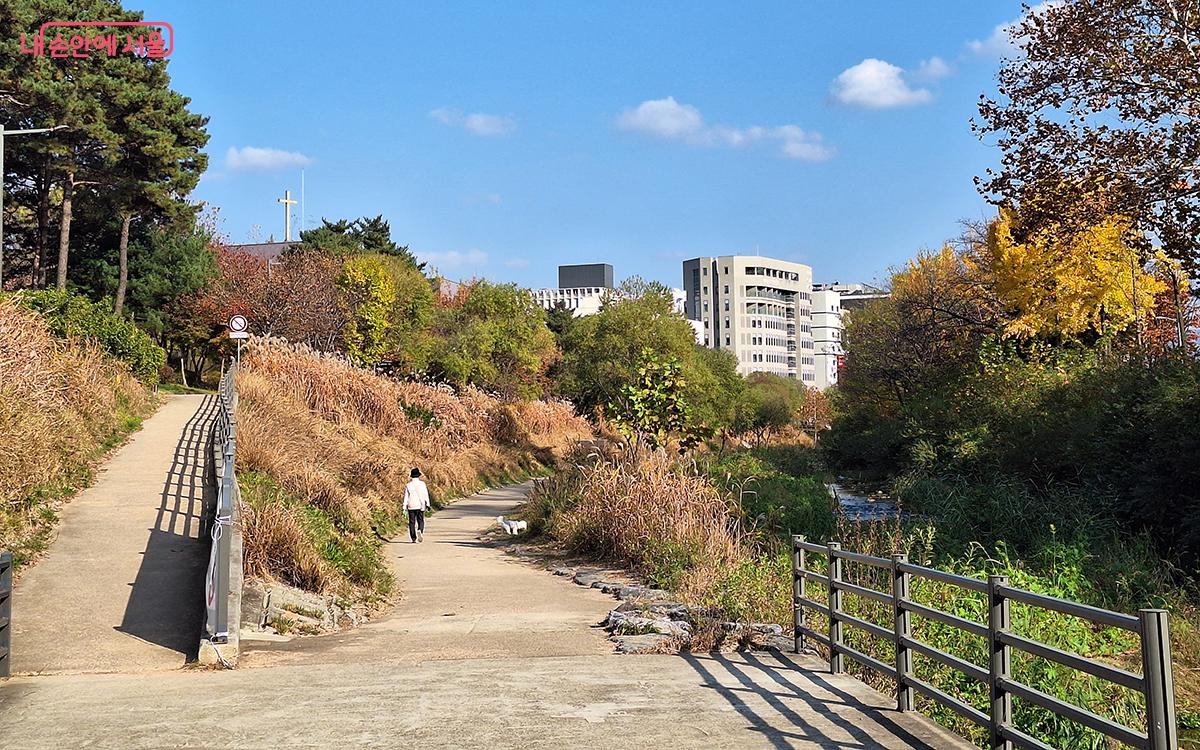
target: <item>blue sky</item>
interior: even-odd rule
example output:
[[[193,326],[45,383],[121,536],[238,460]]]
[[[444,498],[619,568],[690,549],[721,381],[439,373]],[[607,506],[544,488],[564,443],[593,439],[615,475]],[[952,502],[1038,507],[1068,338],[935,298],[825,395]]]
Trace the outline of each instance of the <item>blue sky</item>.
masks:
[[[968,127],[980,93],[991,92],[1004,45],[998,28],[1021,14],[1019,0],[889,2],[593,2],[464,3],[400,2],[186,3],[140,0],[147,19],[172,23],[177,43],[170,67],[175,87],[192,98],[194,109],[211,117],[210,166],[196,196],[219,207],[224,231],[234,243],[248,241],[254,227],[282,239],[284,189],[298,197],[304,165],[306,221],[383,213],[396,237],[453,279],[475,275],[532,286],[553,286],[558,263],[610,262],[619,278],[637,274],[679,286],[682,259],[699,255],[755,252],[811,264],[817,281],[872,280],[897,263],[958,233],[958,221],[988,212],[971,179],[998,159],[994,147],[977,141]]]

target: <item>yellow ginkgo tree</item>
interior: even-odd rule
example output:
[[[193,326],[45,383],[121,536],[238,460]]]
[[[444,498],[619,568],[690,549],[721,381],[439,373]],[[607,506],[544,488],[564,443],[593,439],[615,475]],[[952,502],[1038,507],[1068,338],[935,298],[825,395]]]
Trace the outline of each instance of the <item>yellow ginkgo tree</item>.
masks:
[[[1075,338],[1090,331],[1102,335],[1126,329],[1151,313],[1163,282],[1145,270],[1139,249],[1131,242],[1134,237],[1131,220],[1115,215],[1064,242],[1055,235],[1037,232],[1021,241],[1015,240],[1017,217],[1011,209],[1002,208],[998,217],[989,224],[985,242],[979,244],[969,258],[976,271],[988,282],[1005,313],[1004,333],[1018,337]]]

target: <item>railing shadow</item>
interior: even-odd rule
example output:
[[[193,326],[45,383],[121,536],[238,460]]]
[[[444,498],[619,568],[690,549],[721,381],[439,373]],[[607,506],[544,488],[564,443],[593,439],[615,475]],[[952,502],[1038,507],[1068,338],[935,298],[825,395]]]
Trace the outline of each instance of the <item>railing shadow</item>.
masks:
[[[210,430],[218,408],[217,396],[206,396],[195,413],[186,423],[175,449],[172,464],[162,490],[160,505],[126,609],[119,631],[178,652],[189,662],[196,658],[204,615],[204,581],[211,542],[209,531],[211,512],[215,502],[214,485],[211,481]]]
[[[890,746],[902,746],[924,750],[937,749],[912,734],[885,715],[887,710],[867,704],[847,693],[833,687],[828,681],[788,664],[770,665],[746,651],[738,661],[720,653],[705,654],[685,653],[679,654],[702,678],[704,686],[715,691],[750,723],[750,730],[760,733],[774,747],[782,750],[800,745],[843,750],[877,750]],[[754,708],[743,697],[756,696],[765,706]],[[836,697],[832,700],[816,695],[811,688],[827,691]],[[811,681],[811,687],[795,683],[788,675]],[[762,684],[762,675],[774,683],[778,688]]]
[[[935,750],[935,748],[914,735],[895,721],[894,716],[897,712],[892,707],[882,708],[865,704],[858,698],[834,685],[824,673],[808,670],[800,670],[772,665],[763,662],[755,653],[746,653],[745,657],[747,664],[766,673],[774,682],[812,704],[811,688],[793,682],[791,678],[798,678],[837,697],[838,701],[824,701],[825,706],[831,703],[839,703],[856,706],[858,712],[872,721],[887,733],[902,740],[906,746],[920,750]]]

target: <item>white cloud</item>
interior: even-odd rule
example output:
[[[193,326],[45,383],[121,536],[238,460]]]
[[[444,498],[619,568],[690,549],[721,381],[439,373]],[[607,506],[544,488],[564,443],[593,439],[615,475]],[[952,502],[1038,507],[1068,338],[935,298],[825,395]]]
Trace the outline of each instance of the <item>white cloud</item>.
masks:
[[[231,147],[227,150],[225,158],[225,166],[230,169],[237,170],[256,170],[261,171],[276,170],[291,167],[302,167],[310,165],[313,160],[309,157],[301,153],[269,148],[246,146],[241,148]]]
[[[500,194],[492,192],[476,194],[469,196],[467,200],[469,204],[477,204],[486,203],[492,205],[502,205],[503,199]]]
[[[937,81],[950,75],[953,71],[950,65],[937,55],[921,62],[913,74],[914,78],[926,81]]]
[[[681,140],[695,146],[721,146],[736,148],[760,142],[775,142],[779,144],[781,155],[788,158],[815,161],[827,160],[835,154],[835,149],[824,144],[819,133],[806,131],[794,124],[770,127],[752,126],[742,128],[719,125],[709,127],[696,107],[678,102],[670,95],[664,99],[644,101],[636,107],[625,111],[617,118],[617,127],[622,130],[641,133],[668,140]]]
[[[928,89],[911,87],[905,79],[905,70],[883,60],[868,58],[842,72],[834,81],[831,87],[832,96],[841,104],[878,109],[923,104],[932,101],[932,94]]]
[[[669,96],[665,99],[644,101],[635,108],[624,112],[618,117],[617,126],[623,130],[645,133],[668,139],[693,135],[703,130],[704,126],[703,118],[698,110],[692,106],[678,103],[673,97]]]
[[[417,251],[416,255],[419,260],[442,271],[466,268],[472,268],[488,264],[488,254],[480,249],[470,249],[466,251],[449,250],[441,252]]]
[[[1015,45],[1011,35],[1012,30],[1027,16],[1023,14],[1017,18],[995,26],[992,32],[985,40],[969,40],[966,45],[970,51],[982,57],[998,58],[1020,53],[1019,40]],[[1045,0],[1029,8],[1028,15],[1039,15],[1049,10],[1062,5],[1065,0]]]
[[[430,111],[429,116],[433,119],[445,125],[456,125],[461,121],[462,115],[461,111],[452,110],[442,107]]]
[[[523,258],[512,258],[504,261],[504,265],[509,268],[524,268],[530,266],[530,260]]]
[[[429,113],[430,117],[441,124],[452,127],[459,127],[474,135],[481,136],[500,136],[510,134],[516,130],[516,121],[512,117],[495,115],[483,113],[472,113],[466,114],[458,110],[441,107],[433,110]]]

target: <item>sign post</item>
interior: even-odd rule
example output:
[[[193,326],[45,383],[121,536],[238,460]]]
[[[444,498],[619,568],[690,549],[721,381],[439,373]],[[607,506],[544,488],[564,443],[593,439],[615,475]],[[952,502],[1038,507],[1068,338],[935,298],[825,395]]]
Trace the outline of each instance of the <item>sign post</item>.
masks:
[[[242,315],[238,314],[233,316],[228,320],[229,338],[237,340],[237,348],[236,361],[240,366],[240,360],[241,340],[249,338],[248,325],[248,319]]]

